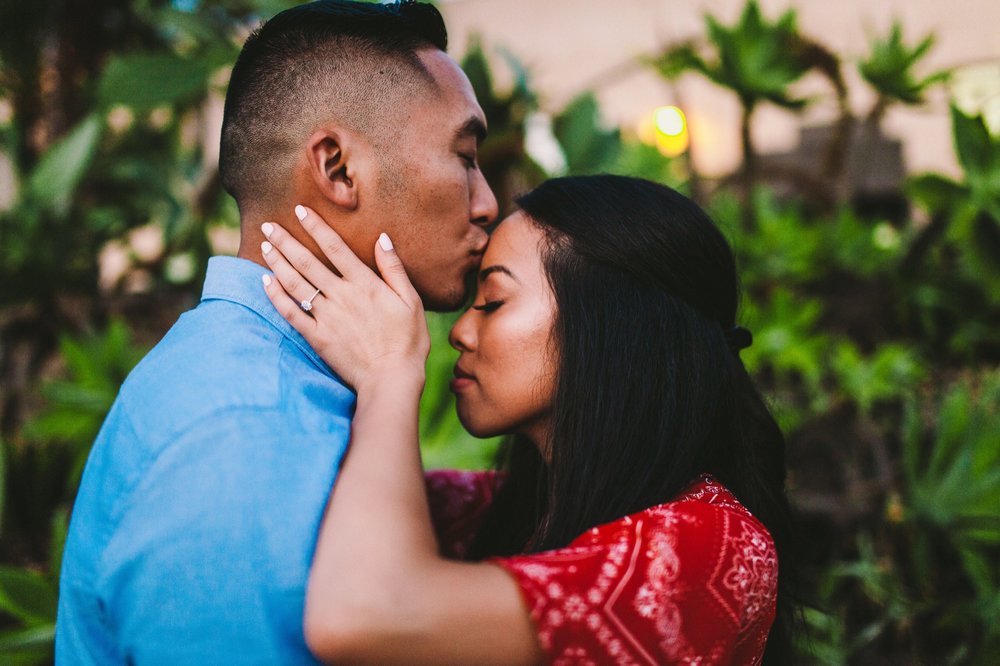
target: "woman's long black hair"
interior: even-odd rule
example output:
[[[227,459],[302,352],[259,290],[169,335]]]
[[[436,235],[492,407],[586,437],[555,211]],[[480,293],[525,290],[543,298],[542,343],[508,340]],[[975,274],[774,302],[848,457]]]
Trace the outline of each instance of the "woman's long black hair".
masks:
[[[709,473],[730,489],[773,536],[779,556],[778,615],[770,635],[765,663],[790,662],[791,518],[785,495],[784,437],[739,358],[733,338],[739,295],[735,264],[728,242],[698,205],[666,186],[635,178],[605,175],[551,179],[518,199],[519,208],[545,233],[544,264],[557,307],[554,341],[559,361],[550,462],[546,464],[533,445],[515,438],[505,447],[503,465],[509,473],[472,551],[479,556],[535,552],[565,546],[588,529],[672,499],[702,473]]]

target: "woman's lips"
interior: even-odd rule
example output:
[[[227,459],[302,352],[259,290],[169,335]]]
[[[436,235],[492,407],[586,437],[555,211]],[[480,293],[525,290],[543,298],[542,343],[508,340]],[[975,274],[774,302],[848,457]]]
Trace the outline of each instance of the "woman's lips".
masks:
[[[475,383],[475,379],[473,375],[456,365],[454,369],[454,378],[451,380],[450,385],[451,390],[456,393],[464,389],[469,387]]]
[[[450,381],[450,388],[452,392],[458,393],[468,388],[474,384],[474,380],[466,378],[456,378]]]

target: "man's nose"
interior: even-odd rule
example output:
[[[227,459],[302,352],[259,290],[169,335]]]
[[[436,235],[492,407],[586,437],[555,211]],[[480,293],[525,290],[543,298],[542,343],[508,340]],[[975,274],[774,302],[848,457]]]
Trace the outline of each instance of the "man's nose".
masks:
[[[499,214],[498,203],[482,172],[477,170],[471,195],[472,199],[470,209],[471,223],[481,227],[487,227],[494,222]]]

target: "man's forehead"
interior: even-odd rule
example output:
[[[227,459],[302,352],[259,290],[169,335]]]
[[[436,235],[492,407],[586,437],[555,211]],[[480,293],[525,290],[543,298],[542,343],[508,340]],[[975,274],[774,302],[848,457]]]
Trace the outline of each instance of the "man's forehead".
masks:
[[[479,124],[485,127],[485,118],[472,86],[467,77],[458,64],[448,54],[436,49],[421,49],[417,51],[419,58],[433,78],[438,89],[449,106],[454,106],[460,117],[459,124],[465,123],[468,118],[475,116],[480,120]]]
[[[428,47],[416,49],[416,54],[418,58],[439,84],[449,84],[453,86],[461,86],[463,82],[468,85],[468,81],[457,62],[446,53],[438,49]]]

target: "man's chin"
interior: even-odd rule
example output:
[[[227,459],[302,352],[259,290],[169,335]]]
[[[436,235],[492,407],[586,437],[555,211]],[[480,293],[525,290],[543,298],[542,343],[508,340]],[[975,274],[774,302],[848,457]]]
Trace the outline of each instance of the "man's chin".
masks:
[[[447,287],[443,287],[441,282],[433,282],[429,285],[413,283],[421,298],[425,310],[435,312],[453,312],[464,308],[471,304],[471,300],[476,292],[479,265],[478,262],[462,275],[459,280],[451,282]]]
[[[469,292],[460,287],[449,293],[432,293],[420,292],[421,298],[425,310],[435,312],[453,312],[462,308],[467,302]]]

